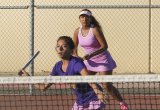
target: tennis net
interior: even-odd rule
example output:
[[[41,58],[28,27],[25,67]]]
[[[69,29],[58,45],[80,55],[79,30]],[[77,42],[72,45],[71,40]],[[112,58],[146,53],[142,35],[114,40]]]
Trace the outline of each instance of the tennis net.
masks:
[[[120,93],[131,110],[156,110],[160,109],[160,75],[156,74],[152,75],[124,75],[90,76],[41,76],[19,77],[1,77],[0,80],[0,110],[71,110],[75,102],[76,98],[77,97],[73,94],[73,90],[71,88],[70,84],[88,83],[92,83],[95,82],[95,83],[100,85],[100,87],[102,83],[108,82],[112,82],[114,86],[118,89]],[[120,110],[120,106],[118,101],[113,98],[106,90],[105,92],[109,101],[107,102],[105,107],[104,110]],[[46,84],[50,83],[54,83],[51,87],[44,91],[39,90],[34,87],[35,84],[42,84],[40,83]]]

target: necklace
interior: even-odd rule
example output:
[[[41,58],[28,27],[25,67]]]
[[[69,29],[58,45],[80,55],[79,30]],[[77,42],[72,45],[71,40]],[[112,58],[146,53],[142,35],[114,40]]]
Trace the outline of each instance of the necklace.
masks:
[[[82,35],[82,36],[86,37],[87,36],[89,31],[88,30],[86,31],[81,31]]]
[[[82,34],[85,38],[88,34],[89,33],[82,33]]]

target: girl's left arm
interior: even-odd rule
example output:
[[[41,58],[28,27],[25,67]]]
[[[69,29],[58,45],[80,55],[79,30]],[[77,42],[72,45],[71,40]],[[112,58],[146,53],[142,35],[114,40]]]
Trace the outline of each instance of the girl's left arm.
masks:
[[[98,49],[107,49],[108,47],[108,45],[103,33],[102,30],[98,29],[100,28],[94,27],[93,29],[93,33],[96,38],[98,41],[100,45],[100,48]]]
[[[106,96],[105,98],[106,95],[101,91],[99,89],[96,83],[89,83],[89,84],[97,95],[98,99],[102,101],[102,102],[106,102]],[[81,75],[83,76],[88,75],[88,70],[85,68],[84,67],[81,71]]]

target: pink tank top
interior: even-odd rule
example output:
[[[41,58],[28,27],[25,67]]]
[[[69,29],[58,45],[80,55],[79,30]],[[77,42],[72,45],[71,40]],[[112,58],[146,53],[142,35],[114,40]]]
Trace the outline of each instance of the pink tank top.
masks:
[[[82,27],[80,27],[78,35],[79,45],[84,48],[87,54],[91,53],[99,49],[100,48],[100,44],[99,43],[93,34],[93,28],[91,27],[89,31],[87,36],[84,37],[82,34]]]

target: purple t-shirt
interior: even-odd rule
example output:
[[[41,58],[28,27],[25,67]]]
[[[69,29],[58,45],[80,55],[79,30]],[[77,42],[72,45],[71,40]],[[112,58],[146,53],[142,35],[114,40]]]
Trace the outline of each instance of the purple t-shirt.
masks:
[[[82,75],[80,74],[81,70],[85,68],[85,64],[83,63],[82,59],[75,57],[72,56],[70,59],[69,65],[68,66],[66,72],[63,72],[62,69],[62,61],[57,62],[53,68],[51,73],[50,74],[50,75],[55,76],[69,76],[78,75]]]
[[[51,73],[50,74],[50,75],[55,76],[66,76],[81,75],[80,73],[82,69],[86,68],[84,63],[83,63],[82,59],[75,57],[72,56],[70,59],[69,65],[68,66],[66,72],[63,72],[62,69],[62,61],[57,62],[53,68]],[[80,84],[76,84],[76,89],[73,89],[73,92],[77,97],[76,101],[78,105],[82,105],[87,104],[91,101],[96,100],[98,100],[97,96],[93,90],[88,83],[78,83]],[[98,87],[102,90],[102,89],[99,85]]]

